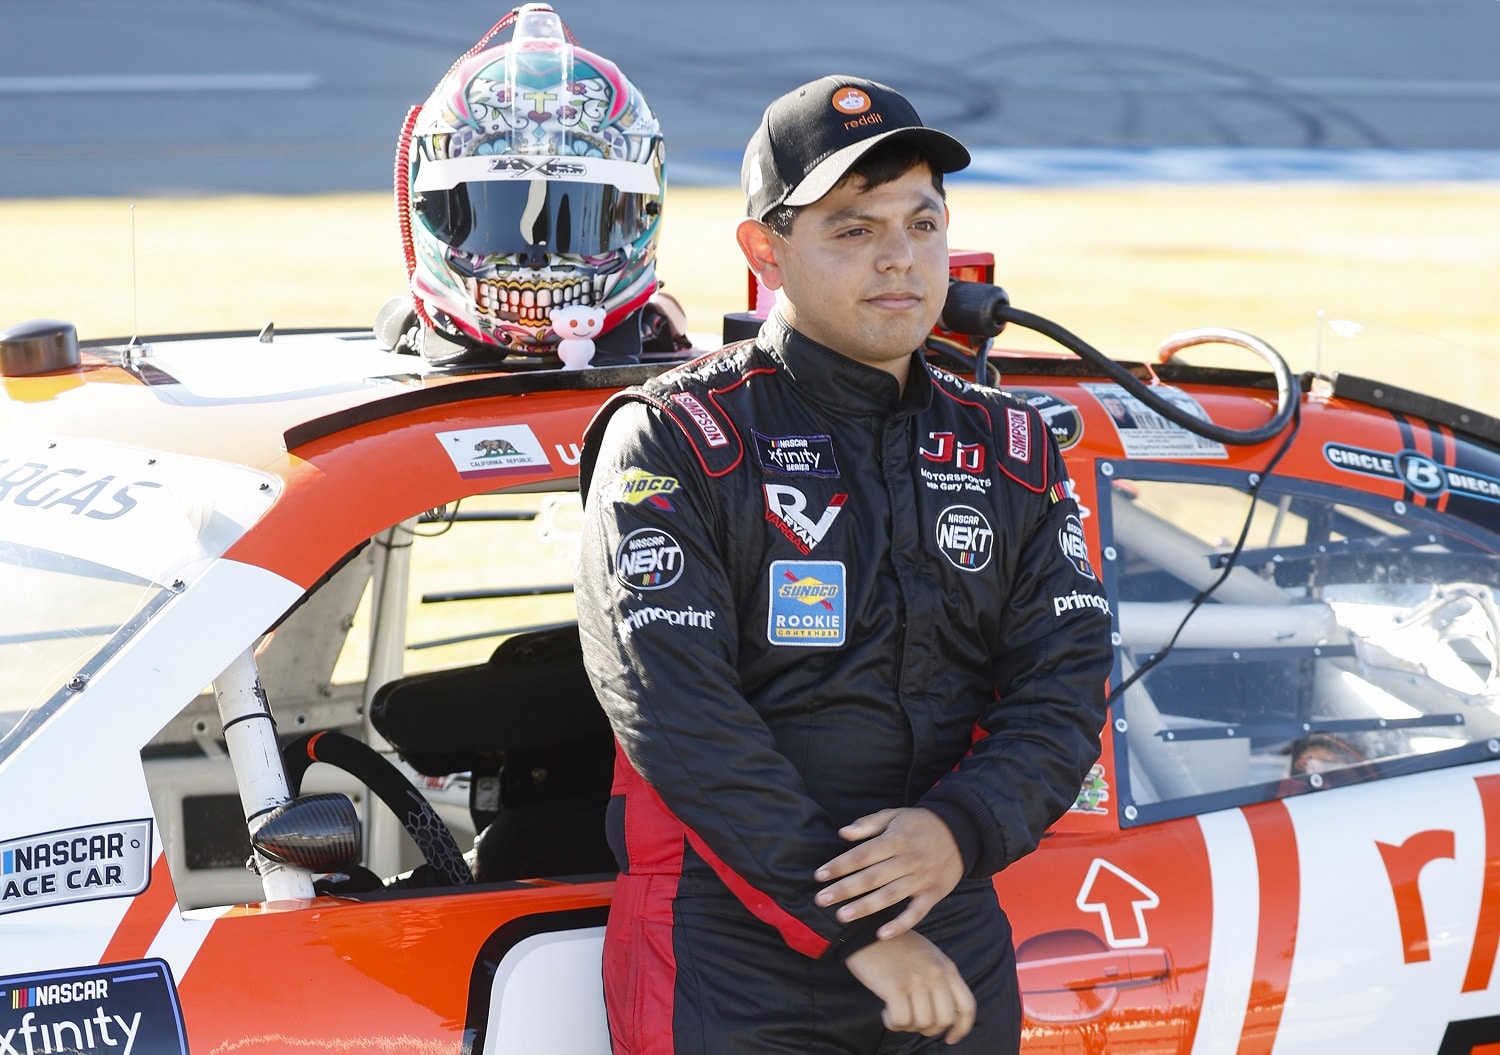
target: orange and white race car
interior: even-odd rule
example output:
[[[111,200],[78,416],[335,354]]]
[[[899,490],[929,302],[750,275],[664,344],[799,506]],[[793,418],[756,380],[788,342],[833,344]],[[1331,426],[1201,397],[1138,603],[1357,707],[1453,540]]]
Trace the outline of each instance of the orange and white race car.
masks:
[[[583,429],[604,397],[663,368],[661,363],[590,370],[442,369],[355,332],[101,342],[73,355],[67,326],[32,323],[0,338],[0,1055],[306,1052],[607,1053],[598,959],[614,873],[601,830],[613,745],[579,657],[571,589],[579,514],[577,473]],[[1209,338],[1265,350],[1243,335],[1215,332],[1179,338],[1157,364],[990,352],[985,342],[935,334],[930,350],[949,370],[1002,384],[1038,407],[1066,454],[1093,564],[1106,580],[1118,648],[1104,752],[1070,811],[1034,853],[995,879],[1016,933],[1028,1053],[1491,1053],[1500,1040],[1500,420],[1351,374],[1317,376],[1188,366],[1180,349]],[[1046,325],[977,288],[980,321]]]

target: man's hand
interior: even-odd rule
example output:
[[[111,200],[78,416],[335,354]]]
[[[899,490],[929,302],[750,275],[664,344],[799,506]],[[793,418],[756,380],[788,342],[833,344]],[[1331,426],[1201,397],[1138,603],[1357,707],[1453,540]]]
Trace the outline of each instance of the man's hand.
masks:
[[[964,869],[958,846],[946,824],[934,812],[918,807],[885,810],[859,819],[839,830],[840,837],[861,844],[824,864],[814,873],[818,881],[838,880],[818,892],[815,901],[823,907],[847,901],[836,914],[845,923],[870,915],[909,897],[911,902],[896,918],[881,926],[876,935],[884,941],[909,931],[958,884]]]
[[[926,938],[914,932],[907,932],[889,940],[877,941],[849,955],[845,961],[852,975],[886,1004],[881,1019],[888,1030],[934,1036],[946,1031],[945,1042],[954,1045],[970,1032],[975,1022],[976,1004],[969,988],[950,959]]]

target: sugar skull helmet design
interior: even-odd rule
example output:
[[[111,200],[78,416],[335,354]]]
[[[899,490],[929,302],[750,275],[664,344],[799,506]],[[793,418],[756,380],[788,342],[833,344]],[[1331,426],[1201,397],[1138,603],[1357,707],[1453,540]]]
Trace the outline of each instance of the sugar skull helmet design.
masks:
[[[664,184],[664,153],[658,122],[642,96],[613,63],[580,47],[550,6],[538,3],[516,8],[455,63],[424,104],[408,113],[396,154],[396,194],[411,290],[417,311],[427,325],[467,348],[528,355],[551,355],[558,339],[548,316],[556,308],[580,304],[604,308],[606,332],[644,304],[655,290],[654,258]],[[514,22],[511,40],[491,47],[489,40]]]

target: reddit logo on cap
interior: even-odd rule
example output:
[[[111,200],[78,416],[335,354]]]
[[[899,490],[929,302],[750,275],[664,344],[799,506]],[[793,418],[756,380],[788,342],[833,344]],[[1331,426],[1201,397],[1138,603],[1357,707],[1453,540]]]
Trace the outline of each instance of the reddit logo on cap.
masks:
[[[864,113],[871,107],[871,100],[866,93],[857,88],[851,87],[845,87],[836,91],[832,99],[832,103],[835,109],[842,113],[851,115]]]

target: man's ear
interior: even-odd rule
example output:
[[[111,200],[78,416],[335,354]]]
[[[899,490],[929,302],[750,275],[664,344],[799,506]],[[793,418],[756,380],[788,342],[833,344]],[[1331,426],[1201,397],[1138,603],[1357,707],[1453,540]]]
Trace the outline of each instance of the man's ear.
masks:
[[[751,270],[768,290],[778,290],[782,285],[782,276],[777,256],[778,244],[776,236],[766,225],[750,218],[739,221],[736,231],[736,239]]]

